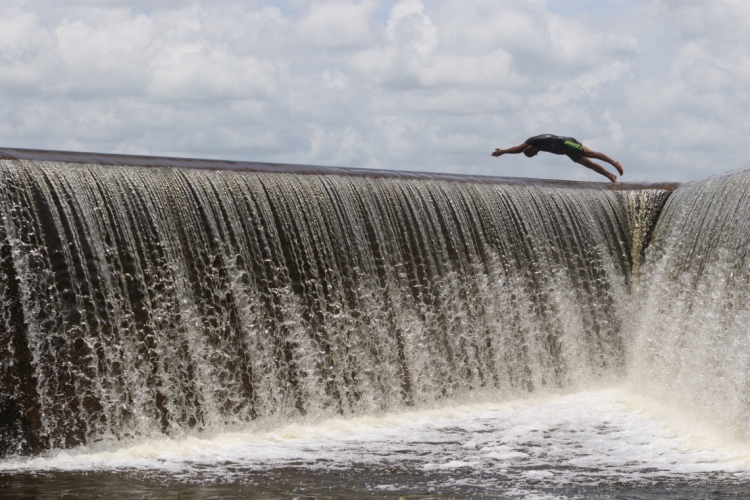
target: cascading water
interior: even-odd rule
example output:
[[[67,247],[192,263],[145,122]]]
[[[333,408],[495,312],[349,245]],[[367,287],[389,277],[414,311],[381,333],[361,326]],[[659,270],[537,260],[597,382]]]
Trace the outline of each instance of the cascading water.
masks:
[[[750,284],[750,168],[684,184],[669,198],[655,228],[636,297],[637,320],[629,324],[630,368],[632,383],[640,391],[669,402],[702,423],[718,428],[745,442],[750,436],[750,307],[747,300]]]
[[[750,489],[749,309],[745,300],[750,282],[750,168],[683,185],[615,185],[355,170],[330,168],[0,149],[0,460],[0,497],[17,498],[40,496],[164,498],[189,489],[198,498],[296,497],[539,498],[745,497]]]
[[[637,268],[653,222],[669,193],[663,189],[625,190],[552,182],[481,183],[400,178],[130,167],[7,160],[0,165],[1,259],[0,401],[2,453],[7,455],[146,436],[173,436],[236,429],[258,420],[288,421],[300,416],[365,415],[491,392],[500,400],[546,388],[575,388],[622,376],[626,370],[622,311],[628,310],[631,266]]]

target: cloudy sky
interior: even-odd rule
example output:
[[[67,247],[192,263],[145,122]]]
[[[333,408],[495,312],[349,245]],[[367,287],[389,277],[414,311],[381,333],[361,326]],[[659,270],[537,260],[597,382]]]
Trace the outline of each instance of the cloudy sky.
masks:
[[[688,180],[750,165],[750,3],[746,0],[241,0],[3,0],[0,5],[0,146],[249,160],[372,168],[588,180],[605,180],[565,158],[552,155],[489,157],[495,147],[510,147],[539,132],[571,136],[623,162],[627,180]]]

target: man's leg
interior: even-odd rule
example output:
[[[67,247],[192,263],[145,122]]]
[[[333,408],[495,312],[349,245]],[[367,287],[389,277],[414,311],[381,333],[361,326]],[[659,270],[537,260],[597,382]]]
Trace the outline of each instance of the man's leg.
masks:
[[[612,183],[617,182],[617,176],[611,173],[606,170],[600,165],[590,160],[586,157],[582,157],[576,162],[608,178]]]
[[[584,145],[584,155],[585,157],[598,159],[606,162],[612,165],[616,168],[620,175],[623,175],[623,171],[622,167],[620,163],[613,160],[603,153],[591,150]]]

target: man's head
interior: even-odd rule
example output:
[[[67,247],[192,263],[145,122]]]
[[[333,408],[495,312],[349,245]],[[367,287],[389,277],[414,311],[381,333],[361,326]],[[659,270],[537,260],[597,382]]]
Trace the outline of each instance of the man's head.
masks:
[[[533,146],[528,146],[528,147],[524,149],[523,153],[528,157],[530,158],[536,155],[539,151],[539,149]]]

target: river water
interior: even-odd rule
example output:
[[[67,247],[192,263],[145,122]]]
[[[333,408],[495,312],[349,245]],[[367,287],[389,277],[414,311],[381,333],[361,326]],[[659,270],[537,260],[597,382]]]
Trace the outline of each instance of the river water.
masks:
[[[267,428],[122,445],[103,445],[49,453],[42,457],[7,460],[0,464],[0,494],[4,498],[29,498],[35,495],[53,498],[306,498],[680,498],[746,498],[750,493],[750,446],[734,443],[718,430],[692,424],[674,411],[623,386],[612,388],[491,403],[458,404],[441,408],[278,426],[266,423]]]

